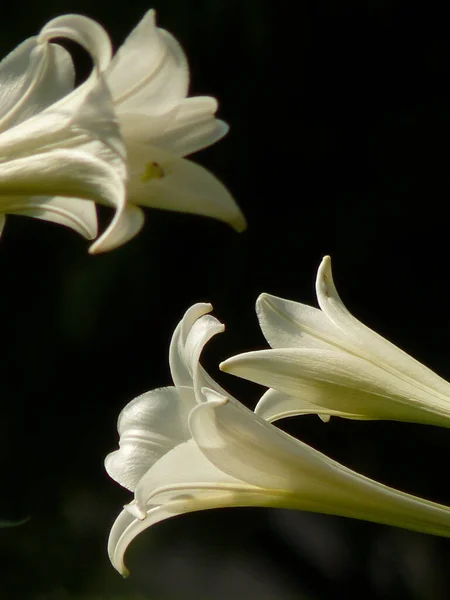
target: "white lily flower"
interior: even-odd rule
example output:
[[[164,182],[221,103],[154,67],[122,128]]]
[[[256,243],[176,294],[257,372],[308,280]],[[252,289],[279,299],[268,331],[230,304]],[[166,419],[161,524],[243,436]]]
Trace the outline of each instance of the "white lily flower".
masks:
[[[239,232],[246,228],[245,218],[228,190],[207,170],[183,157],[213,144],[227,133],[229,126],[214,117],[218,107],[217,101],[210,97],[188,97],[189,71],[185,53],[175,38],[165,30],[155,27],[155,10],[150,10],[120,47],[105,75],[111,92],[127,150],[129,174],[128,191],[128,202],[135,205],[199,214],[227,222]]]
[[[135,494],[134,500],[124,508],[113,525],[109,539],[108,550],[113,566],[124,575],[128,574],[123,559],[127,547],[138,534],[160,521],[185,513],[222,507],[253,506],[286,508],[327,513],[380,522],[438,535],[450,536],[450,509],[390,488],[352,471],[278,429],[233,399],[211,379],[199,364],[199,357],[206,342],[224,328],[216,319],[206,314],[211,310],[211,305],[199,304],[189,309],[175,331],[170,348],[170,367],[175,386],[153,390],[135,399],[126,406],[119,417],[120,448],[106,457],[105,466],[110,476]]]
[[[97,234],[96,206],[86,200],[91,199],[117,208],[110,228],[89,248],[91,253],[111,250],[132,238],[143,227],[144,215],[138,205],[200,214],[226,221],[240,232],[246,228],[245,218],[227,189],[206,169],[187,160],[185,156],[213,144],[228,131],[227,125],[214,117],[218,102],[212,97],[187,97],[189,74],[185,54],[173,36],[155,26],[155,13],[151,9],[132,32],[112,60],[111,42],[104,29],[91,19],[77,15],[64,15],[49,22],[38,35],[25,41],[0,63],[0,234],[6,213],[22,214],[65,224],[91,240]],[[64,48],[49,41],[56,38],[66,38],[83,46],[92,57],[96,68],[84,84],[73,91],[74,69],[71,57]],[[102,101],[91,93],[99,79],[99,72],[103,73],[113,104],[103,83]],[[72,185],[62,184],[60,180],[68,177]],[[128,203],[125,204],[124,181]]]
[[[221,364],[221,369],[271,388],[260,400],[255,411],[266,419],[272,421],[280,418],[308,413],[317,413],[325,420],[331,415],[354,419],[386,419],[449,426],[450,410],[450,384],[352,316],[341,301],[333,282],[330,257],[325,257],[319,268],[316,283],[317,298],[321,310],[263,293],[257,301],[257,312],[261,328],[272,349],[245,353],[231,358]]]
[[[68,15],[54,20],[44,27],[39,36],[27,39],[6,57],[0,64],[0,228],[4,226],[4,214],[13,213],[22,214],[65,224],[91,240],[98,233],[94,200],[116,207],[116,213],[112,223],[96,243],[104,249],[114,246],[133,227],[134,211],[125,207],[125,184],[126,174],[125,151],[109,92],[98,72],[109,65],[111,54],[109,40],[101,27],[89,19],[75,15]],[[47,40],[56,37],[64,37],[81,43],[95,58],[97,67],[85,84],[73,92],[74,70],[71,57],[64,48]]]

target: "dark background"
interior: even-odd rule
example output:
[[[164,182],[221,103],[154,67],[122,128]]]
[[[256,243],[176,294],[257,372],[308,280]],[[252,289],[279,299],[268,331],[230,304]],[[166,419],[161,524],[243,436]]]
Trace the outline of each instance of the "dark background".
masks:
[[[192,302],[211,301],[228,331],[211,342],[202,360],[213,376],[251,408],[262,389],[216,371],[218,362],[239,351],[265,347],[252,306],[262,290],[314,305],[314,274],[323,254],[332,254],[336,284],[346,304],[359,318],[448,379],[450,320],[448,205],[450,197],[450,30],[448,16],[430,4],[414,5],[405,2],[309,1],[296,4],[251,0],[155,0],[159,24],[177,36],[187,52],[192,70],[191,95],[210,94],[220,99],[220,117],[232,125],[227,139],[193,157],[223,179],[247,215],[249,230],[240,236],[223,224],[200,217],[150,210],[143,233],[124,247],[104,256],[88,256],[88,243],[66,228],[22,217],[9,217],[0,244],[2,337],[1,376],[1,519],[31,518],[22,527],[0,530],[0,598],[7,600],[317,600],[348,598],[443,600],[450,598],[450,541],[393,528],[329,516],[260,509],[229,509],[184,516],[162,523],[137,538],[127,555],[132,577],[125,581],[111,568],[105,551],[110,524],[131,495],[110,480],[103,470],[103,457],[117,447],[116,418],[124,404],[143,391],[170,383],[166,351],[175,325]],[[400,489],[450,505],[448,466],[450,435],[445,429],[398,423],[356,423],[333,419],[326,426],[313,416],[288,420],[280,425],[345,464]],[[138,0],[117,3],[48,1],[11,3],[2,8],[0,47],[2,56],[56,15],[77,11],[99,20],[109,30],[116,48],[150,6]],[[100,212],[104,223],[111,217],[106,208]]]

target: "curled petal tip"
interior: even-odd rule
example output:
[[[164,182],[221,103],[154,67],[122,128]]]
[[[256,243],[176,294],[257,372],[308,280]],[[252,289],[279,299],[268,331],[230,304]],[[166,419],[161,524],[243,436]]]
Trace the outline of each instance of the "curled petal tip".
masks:
[[[214,407],[219,407],[228,404],[229,398],[207,387],[203,387],[201,390],[202,394],[207,398],[208,405]]]
[[[123,506],[124,509],[128,512],[134,517],[142,521],[147,517],[147,512],[141,506],[136,503],[131,503]]]

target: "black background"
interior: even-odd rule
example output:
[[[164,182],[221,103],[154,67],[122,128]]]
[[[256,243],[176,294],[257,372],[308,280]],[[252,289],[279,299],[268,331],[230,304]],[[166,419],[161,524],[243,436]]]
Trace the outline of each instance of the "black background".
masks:
[[[177,36],[188,54],[192,71],[191,95],[210,94],[220,99],[220,116],[232,126],[225,140],[193,157],[227,183],[248,218],[249,231],[238,235],[222,223],[199,217],[147,209],[147,223],[138,238],[108,255],[88,256],[88,243],[66,228],[23,217],[9,217],[0,244],[2,337],[1,376],[1,519],[32,518],[20,528],[0,530],[0,598],[16,600],[246,600],[315,600],[345,598],[444,600],[450,598],[449,541],[379,525],[328,516],[259,509],[229,509],[184,516],[158,525],[136,539],[127,555],[132,576],[125,581],[110,566],[105,549],[110,524],[131,496],[108,478],[103,469],[103,457],[117,446],[116,419],[124,403],[145,390],[171,383],[166,356],[171,333],[185,310],[196,301],[210,301],[228,331],[210,343],[203,360],[212,375],[251,408],[260,396],[261,388],[218,372],[217,362],[242,350],[266,347],[254,313],[254,300],[263,291],[315,305],[314,276],[323,254],[332,254],[336,284],[346,304],[358,317],[443,376],[450,379],[449,347],[448,206],[450,195],[450,31],[448,15],[431,4],[341,1],[292,3],[249,0],[161,0],[155,4],[159,24]],[[449,505],[448,460],[450,435],[446,429],[390,422],[358,423],[333,419],[326,426],[313,416],[285,421],[281,426],[354,469],[396,487]],[[0,48],[4,55],[58,14],[78,11],[102,22],[117,47],[150,6],[136,0],[123,3],[45,1],[12,3],[2,9]],[[103,224],[111,213],[101,208]]]

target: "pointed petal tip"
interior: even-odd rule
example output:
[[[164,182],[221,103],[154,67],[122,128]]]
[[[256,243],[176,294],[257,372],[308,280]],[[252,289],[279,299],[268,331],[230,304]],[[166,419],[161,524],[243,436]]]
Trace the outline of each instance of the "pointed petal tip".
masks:
[[[255,308],[258,315],[262,308],[264,308],[268,306],[270,304],[270,300],[273,296],[271,294],[265,293],[261,293],[258,297],[255,304]]]
[[[219,368],[222,372],[229,373],[233,374],[234,368],[235,363],[238,362],[234,359],[236,359],[241,355],[237,355],[229,358],[219,364]]]
[[[247,221],[245,217],[242,212],[239,212],[237,216],[236,216],[232,219],[228,221],[229,225],[238,233],[240,233],[244,232],[247,228]]]
[[[324,424],[330,422],[331,419],[331,415],[319,414],[318,415],[318,416]]]
[[[323,296],[328,298],[330,295],[330,288],[334,288],[331,264],[331,257],[327,254],[322,260],[318,269],[316,281],[316,291],[320,306],[320,301]]]

